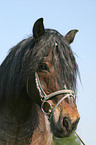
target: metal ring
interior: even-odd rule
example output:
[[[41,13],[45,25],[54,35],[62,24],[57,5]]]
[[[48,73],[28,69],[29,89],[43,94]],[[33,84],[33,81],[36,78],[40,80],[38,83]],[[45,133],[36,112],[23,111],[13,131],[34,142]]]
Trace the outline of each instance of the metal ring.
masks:
[[[42,101],[41,110],[46,114],[51,114],[52,110],[52,106],[50,102],[46,101],[44,101],[43,103]]]

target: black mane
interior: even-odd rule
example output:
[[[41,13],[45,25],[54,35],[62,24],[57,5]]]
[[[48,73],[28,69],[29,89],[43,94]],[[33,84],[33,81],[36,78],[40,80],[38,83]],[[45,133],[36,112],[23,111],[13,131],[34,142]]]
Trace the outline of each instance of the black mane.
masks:
[[[44,35],[39,38],[41,39],[37,42],[33,37],[31,37],[22,41],[14,47],[11,50],[9,54],[1,65],[0,68],[0,100],[5,99],[5,100],[14,97],[18,98],[23,89],[26,87],[26,80],[27,78],[32,76],[32,73],[34,76],[34,72],[38,69],[38,66],[43,59],[48,53],[50,48],[54,47],[53,48],[52,53],[53,51],[53,56],[55,59],[55,53],[54,55],[55,47],[55,43],[59,44],[58,45],[57,49],[58,55],[58,59],[57,57],[54,61],[54,65],[56,69],[61,70],[61,72],[57,74],[57,75],[59,79],[59,75],[62,75],[62,82],[67,85],[68,89],[77,87],[76,86],[76,79],[78,68],[77,63],[76,65],[75,57],[74,57],[71,49],[65,40],[64,40],[62,35],[58,32],[54,30],[51,30],[47,29]]]

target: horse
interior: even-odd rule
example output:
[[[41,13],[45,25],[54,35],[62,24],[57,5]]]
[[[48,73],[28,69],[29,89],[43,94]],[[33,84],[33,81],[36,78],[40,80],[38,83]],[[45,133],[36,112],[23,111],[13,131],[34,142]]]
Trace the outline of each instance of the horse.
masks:
[[[62,138],[70,136],[71,134],[76,128],[80,118],[77,108],[76,103],[76,80],[78,73],[78,66],[76,62],[74,54],[71,49],[70,45],[73,41],[78,30],[74,29],[70,31],[64,36],[60,34],[57,30],[51,29],[45,29],[44,27],[43,18],[39,18],[34,24],[33,29],[33,35],[21,41],[17,45],[10,49],[10,51],[8,55],[2,63],[0,67],[0,145],[53,145],[53,135],[57,137]]]

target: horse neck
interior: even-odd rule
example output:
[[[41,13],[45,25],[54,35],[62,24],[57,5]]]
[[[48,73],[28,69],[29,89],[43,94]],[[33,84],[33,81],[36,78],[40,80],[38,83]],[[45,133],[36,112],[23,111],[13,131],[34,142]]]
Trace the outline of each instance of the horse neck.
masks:
[[[6,144],[10,145],[9,144],[15,145],[19,144],[18,145],[24,144],[25,145],[25,141],[27,145],[29,141],[29,139],[32,135],[34,127],[33,124],[32,118],[34,117],[32,113],[32,104],[30,100],[22,98],[23,97],[25,96],[22,96],[21,99],[14,100],[12,104],[10,101],[10,105],[8,101],[8,105],[5,101],[2,106],[2,109],[0,109],[0,144],[4,145],[3,144],[3,140]],[[14,96],[13,97],[14,99]]]
[[[35,103],[33,104],[27,102],[26,106],[24,104],[24,106],[21,105],[21,108],[24,107],[25,106],[26,110],[27,109],[26,107],[29,109],[27,113],[23,113],[27,111],[24,110],[24,108],[21,110],[19,104],[21,104],[21,102],[18,102],[17,107],[18,105],[18,109],[14,108],[11,109],[15,111],[11,112],[9,108],[4,108],[0,113],[0,133],[0,138],[3,138],[0,141],[1,144],[3,145],[2,140],[4,140],[5,142],[9,142],[8,141],[13,145],[19,145],[23,144],[25,145],[29,144],[29,139],[30,141],[30,145],[41,145],[39,144],[46,145],[52,145],[53,143],[52,135],[50,131],[50,126],[49,122],[47,118],[41,110],[39,106],[36,104]],[[23,101],[22,103],[24,103]],[[13,113],[14,112],[14,115]],[[27,117],[24,117],[25,116]]]

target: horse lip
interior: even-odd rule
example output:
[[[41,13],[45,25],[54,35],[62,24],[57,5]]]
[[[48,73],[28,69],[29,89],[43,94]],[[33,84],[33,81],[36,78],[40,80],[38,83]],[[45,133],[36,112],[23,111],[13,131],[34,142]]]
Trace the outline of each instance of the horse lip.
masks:
[[[52,131],[55,137],[63,138],[66,137],[70,136],[72,132],[72,130],[67,130],[64,126],[63,130],[62,128],[55,128],[54,131]]]
[[[55,137],[63,138],[66,137],[70,136],[72,132],[72,127],[70,125],[70,129],[67,130],[64,126],[62,127],[59,123],[55,123],[54,120],[53,122],[51,117],[51,130],[53,133]]]
[[[72,123],[70,119],[69,118],[68,128],[65,127],[63,123],[64,119],[65,118],[59,118],[59,121],[56,123],[54,120],[53,115],[50,121],[51,129],[51,130],[53,133],[55,137],[64,138],[65,137],[69,137],[76,128],[78,123],[80,119],[81,118],[77,118],[77,120],[76,121]]]

